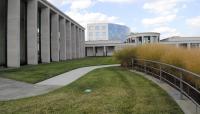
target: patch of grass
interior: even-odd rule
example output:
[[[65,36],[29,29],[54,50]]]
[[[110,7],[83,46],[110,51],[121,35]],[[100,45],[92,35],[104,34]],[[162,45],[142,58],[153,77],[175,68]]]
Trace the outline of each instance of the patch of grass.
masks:
[[[31,83],[36,83],[52,77],[66,72],[77,68],[89,66],[98,65],[114,64],[118,63],[116,61],[111,58],[113,57],[88,57],[82,59],[72,60],[60,62],[55,62],[48,64],[41,64],[33,66],[24,66],[18,69],[14,69],[10,70],[0,71],[0,77],[2,77],[26,82]]]
[[[0,110],[1,114],[184,114],[181,110],[173,100],[167,95],[168,94],[152,82],[138,75],[119,67],[113,67],[109,68],[98,69],[93,71],[89,73],[85,76],[74,82],[68,86],[55,91],[49,94],[44,95],[35,97],[18,100],[5,102],[0,102]],[[87,93],[83,92],[87,89],[92,89],[92,93]]]

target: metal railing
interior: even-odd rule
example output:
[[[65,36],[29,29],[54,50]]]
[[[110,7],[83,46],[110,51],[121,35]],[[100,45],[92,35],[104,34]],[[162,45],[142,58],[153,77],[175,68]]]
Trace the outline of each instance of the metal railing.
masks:
[[[194,73],[184,69],[171,65],[155,61],[140,59],[132,59],[132,60],[130,64],[132,68],[133,69],[149,74],[154,77],[159,79],[161,82],[165,82],[169,84],[171,86],[176,89],[180,92],[180,99],[183,99],[183,95],[184,95],[196,105],[196,114],[200,113],[198,110],[200,107],[200,75]]]

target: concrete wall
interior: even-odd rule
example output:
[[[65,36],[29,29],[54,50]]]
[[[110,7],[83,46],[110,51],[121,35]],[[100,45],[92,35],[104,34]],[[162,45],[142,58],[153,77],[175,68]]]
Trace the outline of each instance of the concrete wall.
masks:
[[[112,56],[114,51],[115,51],[115,47],[113,46],[109,46],[107,47],[106,48],[106,55],[108,56]]]
[[[89,56],[94,56],[94,54],[93,47],[86,47],[86,56],[91,57]]]
[[[104,56],[104,47],[95,47],[95,55],[98,56]]]

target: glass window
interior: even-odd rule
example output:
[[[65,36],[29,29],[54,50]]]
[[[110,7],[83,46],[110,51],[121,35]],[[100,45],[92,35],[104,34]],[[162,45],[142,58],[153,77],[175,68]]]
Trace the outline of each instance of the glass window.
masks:
[[[89,36],[93,36],[93,32],[89,32]]]
[[[96,37],[99,37],[100,35],[100,33],[98,32],[96,32]]]
[[[102,30],[105,30],[107,28],[104,26],[102,26]]]
[[[89,30],[93,30],[93,26],[89,26]]]
[[[106,36],[106,32],[102,32],[102,36]]]
[[[99,26],[95,26],[95,30],[99,30]]]

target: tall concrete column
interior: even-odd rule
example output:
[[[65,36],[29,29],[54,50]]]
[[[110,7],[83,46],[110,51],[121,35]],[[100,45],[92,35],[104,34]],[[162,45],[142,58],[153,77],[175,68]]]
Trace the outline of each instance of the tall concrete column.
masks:
[[[48,8],[42,8],[41,11],[41,59],[42,63],[49,63],[50,61],[50,9]]]
[[[82,38],[83,42],[83,51],[82,54],[83,52],[83,57],[85,57],[85,29],[84,31],[83,29],[82,34],[83,40]]]
[[[144,36],[142,36],[142,44],[145,44]]]
[[[152,36],[150,36],[150,43],[154,43],[154,37]]]
[[[179,48],[179,44],[177,42],[176,47]]]
[[[77,58],[76,53],[76,47],[77,49],[76,44],[76,36],[77,38],[76,31],[76,26],[74,24],[72,30],[73,35],[72,40],[73,40],[72,47],[72,51],[73,57],[72,55],[73,59],[76,59]]]
[[[60,18],[60,24],[59,22],[60,26],[60,60],[66,60],[66,21],[63,17],[61,20]]]
[[[83,48],[82,43],[83,42],[82,39],[82,31],[83,30],[79,29],[79,58],[82,58],[82,53],[83,49],[81,48]]]
[[[188,43],[187,46],[188,49],[191,49],[191,43]]]
[[[7,66],[10,67],[20,67],[20,0],[8,0],[7,23]]]
[[[74,42],[75,38],[75,25],[73,24],[71,24],[71,42],[72,46],[71,44],[72,50],[71,49],[72,53],[72,59],[76,58],[75,57],[75,42],[74,44],[75,40]]]
[[[37,47],[38,49],[37,40],[37,24],[38,8],[38,1],[36,0],[28,0],[27,7],[27,54],[28,64],[34,65],[38,64],[38,51]]]
[[[66,57],[68,60],[72,59],[72,44],[71,31],[71,22],[68,21],[66,24]]]
[[[96,56],[96,49],[95,48],[97,47],[93,46],[93,56]]]
[[[76,58],[80,58],[79,55],[80,57],[79,53],[80,51],[79,52],[80,46],[80,42],[79,44],[80,39],[79,41],[80,36],[79,32],[79,28],[77,26],[76,31]]]
[[[52,14],[51,19],[51,55],[52,61],[59,61],[59,18],[58,14]]]
[[[106,47],[107,46],[102,47],[104,48],[104,56],[107,56]]]

